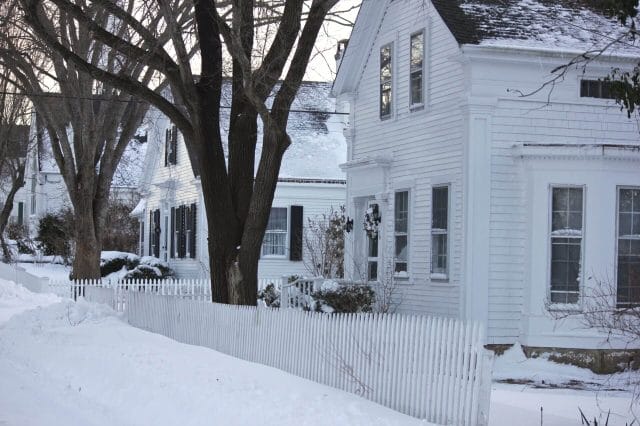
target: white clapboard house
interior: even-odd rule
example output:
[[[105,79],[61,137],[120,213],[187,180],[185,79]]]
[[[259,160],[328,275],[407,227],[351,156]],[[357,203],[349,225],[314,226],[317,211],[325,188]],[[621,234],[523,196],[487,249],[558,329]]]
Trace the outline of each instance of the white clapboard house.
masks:
[[[519,342],[534,347],[606,348],[623,344],[582,326],[578,319],[558,320],[554,312],[581,309],[588,288],[602,284],[612,286],[618,307],[640,302],[640,153],[638,125],[611,100],[607,85],[599,80],[614,67],[630,68],[637,60],[637,51],[626,45],[608,51],[585,69],[571,68],[562,79],[537,91],[550,77],[549,72],[582,52],[602,45],[622,31],[618,23],[579,1],[397,0],[364,0],[332,91],[349,108],[348,157],[343,167],[347,175],[347,211],[356,224],[345,249],[355,260],[346,267],[353,277],[380,281],[393,274],[401,312],[444,315],[483,321],[490,345]],[[362,225],[368,212],[367,232]]]
[[[308,274],[303,228],[307,225],[309,218],[314,219],[344,204],[346,187],[344,173],[338,166],[346,160],[343,116],[335,113],[335,100],[329,98],[331,83],[304,82],[292,107],[288,128],[292,143],[284,156],[259,263],[259,279],[278,279],[285,275],[301,275]],[[140,254],[155,256],[168,262],[180,278],[193,278],[208,277],[207,225],[202,192],[199,177],[194,175],[182,136],[164,115],[153,109],[150,113],[148,137],[149,145],[145,161],[145,171],[141,187],[143,198],[132,213],[140,219]],[[229,104],[224,103],[231,93],[228,80],[223,87],[222,123],[223,141],[227,139]],[[258,150],[261,145],[261,131],[258,132]]]
[[[25,184],[16,194],[11,215],[11,221],[25,226],[32,236],[36,236],[40,219],[46,214],[59,212],[72,207],[67,188],[59,168],[54,158],[49,135],[42,125],[38,125],[39,118],[37,114],[33,112],[29,129],[29,144],[26,153]],[[137,191],[142,170],[142,163],[139,159],[145,155],[146,147],[144,136],[146,125],[144,122],[137,135],[130,143],[125,150],[113,178],[110,196],[112,200],[128,204],[134,204],[140,199]]]

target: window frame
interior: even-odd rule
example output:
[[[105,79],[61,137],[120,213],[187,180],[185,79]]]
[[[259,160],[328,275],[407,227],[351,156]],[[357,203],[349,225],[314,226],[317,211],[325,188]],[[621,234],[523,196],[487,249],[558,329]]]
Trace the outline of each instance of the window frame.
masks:
[[[603,90],[606,85],[611,83],[606,81],[605,81],[598,77],[591,77],[581,76],[578,81],[578,99],[597,99],[601,101],[610,101],[616,99],[611,94],[610,88],[608,89],[607,96],[603,96]],[[583,84],[592,84],[597,82],[598,86],[598,96],[590,95],[583,95]]]
[[[380,46],[379,51],[379,56],[378,83],[379,91],[378,95],[379,99],[379,116],[380,120],[387,120],[393,117],[394,111],[394,70],[394,42],[390,41]],[[390,75],[389,79],[383,82],[382,75],[383,64],[382,59],[382,53],[385,48],[389,48],[389,63]],[[389,112],[383,115],[383,84],[389,83]]]
[[[410,252],[411,254],[410,246],[411,222],[412,224],[411,205],[412,200],[410,188],[403,188],[394,190],[394,202],[393,221],[394,225],[393,230],[393,276],[395,279],[406,280],[410,279]],[[398,232],[396,228],[397,220],[397,195],[403,193],[407,193],[406,204],[406,232]],[[397,254],[397,237],[406,237],[406,260],[402,263],[406,263],[406,268],[405,275],[402,275],[396,272]],[[379,251],[378,253],[378,259],[379,257]]]
[[[551,309],[567,307],[571,309],[576,309],[581,305],[584,286],[584,260],[585,256],[584,252],[585,246],[586,209],[587,189],[585,184],[568,184],[554,183],[548,185],[548,195],[547,214],[548,218],[547,235],[547,267],[546,271],[547,281],[547,299]],[[582,189],[582,200],[581,213],[582,219],[580,241],[580,255],[578,281],[578,292],[576,302],[552,302],[552,274],[553,238],[578,238],[574,236],[553,235],[553,189]]]
[[[452,200],[451,191],[452,185],[449,181],[448,183],[431,184],[431,200],[430,223],[430,257],[429,261],[430,267],[430,280],[440,282],[449,282],[451,273],[451,198]],[[446,232],[434,232],[433,224],[434,212],[434,190],[435,190],[441,188],[447,188],[447,213],[446,217],[447,225]],[[445,272],[434,272],[433,263],[433,251],[434,247],[433,240],[435,235],[446,235],[446,248],[445,252],[446,256],[446,265]]]
[[[366,282],[379,282],[380,278],[380,244],[381,240],[380,235],[381,227],[383,222],[382,220],[378,226],[378,232],[376,240],[376,256],[370,256],[370,243],[375,240],[370,238],[366,232],[364,232],[365,242],[364,251],[365,249],[365,264]],[[365,212],[375,204],[380,215],[382,215],[380,212],[380,202],[374,198],[373,198],[366,201],[365,208]],[[371,279],[370,272],[370,263],[376,262],[375,271],[376,269],[376,275],[375,279]]]
[[[619,240],[621,239],[619,234],[620,216],[620,196],[621,190],[640,190],[640,186],[628,185],[618,185],[616,188],[616,208],[615,213],[616,217],[615,236],[615,262],[614,273],[615,293],[613,296],[616,309],[621,309],[621,310],[640,306],[640,300],[637,302],[629,302],[621,305],[618,301],[618,276]],[[634,240],[634,238],[626,238],[630,240]]]
[[[409,106],[411,111],[420,109],[424,107],[426,103],[425,101],[426,93],[425,75],[426,51],[426,32],[424,28],[410,34],[409,39],[409,89],[408,87],[409,95]],[[422,49],[421,53],[422,57],[421,64],[419,71],[421,76],[421,102],[414,102],[413,97],[413,83],[412,76],[419,70],[412,70],[412,53],[413,55],[412,42],[414,37],[421,35],[422,37]]]
[[[267,230],[265,227],[265,231],[263,239],[260,250],[260,259],[287,259],[287,254],[289,250],[288,244],[290,232],[290,211],[288,206],[272,206],[270,210],[270,216],[273,209],[283,209],[285,212],[286,228],[285,232],[281,231]],[[284,234],[284,254],[265,254],[264,251],[266,237],[268,233],[280,234]]]

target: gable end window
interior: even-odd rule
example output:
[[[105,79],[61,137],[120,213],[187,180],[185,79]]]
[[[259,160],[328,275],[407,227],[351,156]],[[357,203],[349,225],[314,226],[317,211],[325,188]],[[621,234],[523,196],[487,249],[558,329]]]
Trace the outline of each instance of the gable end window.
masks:
[[[550,297],[552,303],[573,304],[578,302],[580,290],[583,229],[583,187],[552,187],[551,231],[550,238],[551,253],[550,266]]]
[[[424,84],[423,75],[424,53],[424,31],[411,35],[410,42],[410,105],[413,106],[422,105],[424,102]]]
[[[408,249],[409,227],[409,191],[401,191],[395,193],[394,224],[394,241],[395,245],[394,268],[394,273],[396,277],[404,278],[408,277]]]
[[[165,139],[165,167],[171,165],[177,165],[177,126],[173,126],[166,130]]]
[[[388,44],[380,48],[380,118],[386,118],[390,116],[392,111],[392,44]]]
[[[581,80],[580,85],[580,97],[598,98],[607,99],[616,99],[611,90],[611,82],[607,81],[597,80]]]
[[[618,197],[618,215],[617,268],[617,307],[622,308],[640,306],[640,188],[619,188]]]

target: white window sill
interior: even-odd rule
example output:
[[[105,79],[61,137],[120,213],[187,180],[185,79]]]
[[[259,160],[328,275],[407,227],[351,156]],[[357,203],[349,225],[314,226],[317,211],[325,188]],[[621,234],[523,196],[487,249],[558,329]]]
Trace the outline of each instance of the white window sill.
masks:
[[[278,260],[287,259],[287,256],[285,255],[265,255],[261,256],[261,259],[266,260]]]
[[[449,277],[448,274],[442,273],[431,273],[430,276],[431,281],[442,282],[447,282],[449,281]]]
[[[548,311],[553,312],[557,312],[578,313],[582,312],[582,306],[578,303],[549,303],[547,306]]]
[[[409,108],[411,112],[417,111],[424,110],[425,106],[425,104],[423,103],[414,103],[416,104],[411,104]]]

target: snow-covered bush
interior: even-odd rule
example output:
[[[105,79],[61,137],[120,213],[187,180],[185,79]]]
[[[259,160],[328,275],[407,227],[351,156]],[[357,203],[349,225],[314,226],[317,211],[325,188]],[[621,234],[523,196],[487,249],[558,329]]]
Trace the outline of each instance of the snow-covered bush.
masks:
[[[120,272],[124,267],[127,270],[132,270],[140,264],[140,258],[136,255],[131,253],[115,251],[104,251],[101,253],[100,268],[102,277],[104,277],[115,272]]]
[[[25,226],[17,223],[11,223],[6,226],[5,230],[8,240],[14,241],[18,253],[23,254],[34,254],[37,247],[35,243],[29,236],[29,234]]]
[[[106,277],[110,275],[112,279],[166,279],[174,276],[174,272],[167,263],[151,256],[140,257],[132,253],[113,251],[104,251],[101,255],[101,276]]]
[[[62,256],[65,260],[69,260],[72,256],[72,249],[74,236],[73,213],[69,209],[54,213],[49,213],[43,216],[39,221],[37,238],[44,255],[57,255]]]
[[[123,279],[167,279],[174,276],[174,272],[166,262],[161,261],[161,260],[151,256],[145,256],[139,259],[139,264],[125,275]]]
[[[324,288],[313,293],[312,296],[315,302],[315,309],[317,312],[338,313],[350,313],[373,312],[375,300],[375,291],[368,285],[347,286],[341,285],[334,288]]]
[[[267,307],[280,308],[280,292],[273,283],[269,283],[263,290],[258,291],[258,299],[263,301]]]

